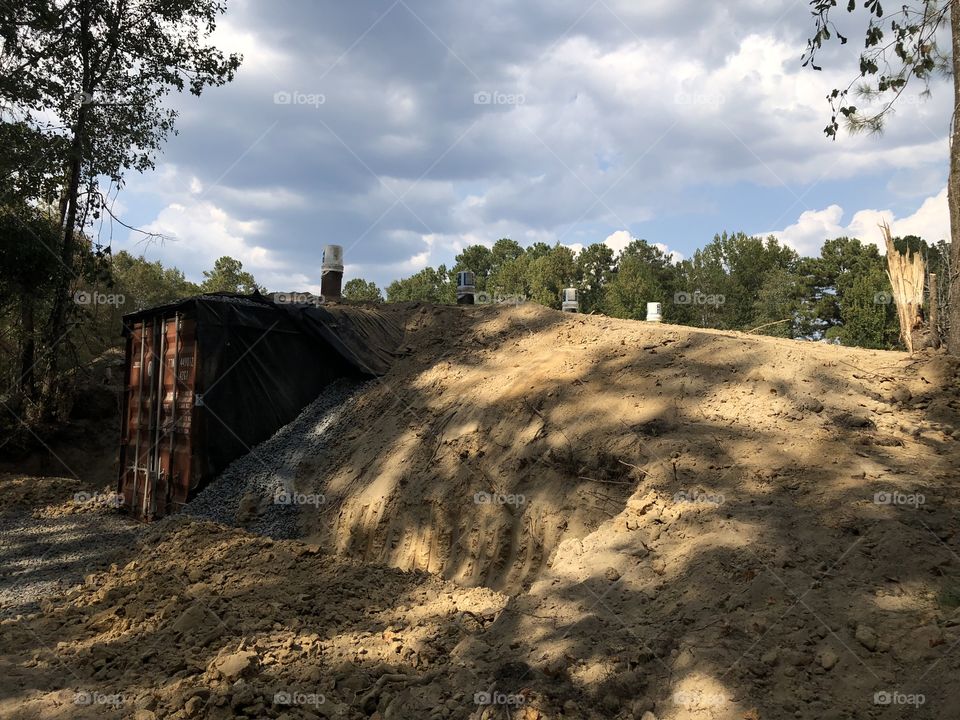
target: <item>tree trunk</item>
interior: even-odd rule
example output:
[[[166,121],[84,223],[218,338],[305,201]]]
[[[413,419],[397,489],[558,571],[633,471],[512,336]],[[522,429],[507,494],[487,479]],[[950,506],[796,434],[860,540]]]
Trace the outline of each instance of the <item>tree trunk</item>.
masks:
[[[55,286],[53,303],[45,331],[45,343],[49,356],[44,368],[43,393],[41,400],[41,414],[44,420],[53,420],[59,388],[60,358],[60,346],[67,333],[67,311],[70,300],[70,284],[75,277],[77,212],[79,185],[82,168],[82,150],[86,119],[86,106],[81,106],[71,146],[71,157],[68,173],[68,184],[66,194],[66,216],[62,228],[61,265],[57,282]]]
[[[35,338],[34,301],[30,294],[31,290],[27,289],[21,295],[21,347],[19,369],[20,378],[19,387],[19,393],[21,397],[31,402],[35,400],[35,393],[36,389],[34,368],[35,364]]]
[[[61,249],[59,276],[55,285],[53,303],[45,330],[45,346],[49,356],[44,368],[40,413],[43,420],[53,420],[60,388],[60,347],[67,332],[67,311],[70,300],[70,285],[76,276],[78,196],[83,164],[83,157],[87,128],[87,121],[90,105],[81,102],[72,134],[69,162],[66,174],[66,191],[60,207],[63,238]],[[88,64],[88,56],[90,48],[89,24],[90,20],[90,8],[87,2],[80,2],[80,48],[83,65],[83,89],[92,97],[94,89]]]
[[[949,326],[947,338],[947,349],[950,354],[960,355],[960,282],[957,278],[957,274],[960,269],[960,113],[958,109],[960,105],[960,0],[952,0],[950,16],[951,27],[954,94],[954,109],[951,120],[950,167],[948,186],[948,199],[951,233],[949,292],[946,316]]]

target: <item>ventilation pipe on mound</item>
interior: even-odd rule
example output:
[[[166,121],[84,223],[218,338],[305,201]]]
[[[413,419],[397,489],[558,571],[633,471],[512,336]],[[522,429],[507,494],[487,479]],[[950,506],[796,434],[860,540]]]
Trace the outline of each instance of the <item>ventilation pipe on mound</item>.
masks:
[[[662,305],[658,302],[647,302],[647,313],[646,320],[649,322],[662,322]]]
[[[567,288],[562,291],[562,311],[575,313],[579,312],[578,292],[576,288]]]
[[[338,245],[326,245],[323,251],[321,287],[321,294],[324,300],[340,300],[341,294],[343,271],[343,247]]]
[[[462,271],[457,273],[457,304],[474,304],[476,291],[475,284],[475,273],[468,271]]]

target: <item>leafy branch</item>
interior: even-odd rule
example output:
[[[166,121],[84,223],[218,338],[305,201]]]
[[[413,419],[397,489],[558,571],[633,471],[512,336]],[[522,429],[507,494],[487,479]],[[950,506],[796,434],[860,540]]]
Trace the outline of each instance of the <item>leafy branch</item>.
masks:
[[[849,132],[881,133],[886,119],[912,80],[922,82],[924,87],[920,97],[928,97],[930,82],[934,74],[950,74],[950,58],[937,45],[936,36],[950,10],[951,0],[921,0],[919,7],[905,4],[895,11],[885,15],[880,0],[864,0],[862,7],[871,15],[865,32],[864,49],[859,58],[859,75],[846,88],[835,88],[827,97],[831,110],[831,121],[823,131],[827,137],[835,140],[842,120]],[[809,39],[803,58],[803,66],[819,71],[823,69],[815,61],[826,42],[836,39],[844,46],[848,41],[831,18],[831,11],[836,8],[839,0],[811,0],[812,12],[815,19],[815,35]],[[854,96],[870,104],[882,99],[879,109],[863,109],[853,103]],[[854,13],[857,9],[856,0],[847,0],[846,13]]]

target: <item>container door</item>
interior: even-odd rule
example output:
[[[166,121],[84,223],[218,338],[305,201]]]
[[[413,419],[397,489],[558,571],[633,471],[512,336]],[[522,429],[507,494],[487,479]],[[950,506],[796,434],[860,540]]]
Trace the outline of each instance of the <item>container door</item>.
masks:
[[[132,514],[147,520],[161,517],[179,509],[187,501],[192,473],[192,432],[194,425],[194,392],[196,360],[195,322],[178,313],[172,317],[144,319],[133,326],[128,343],[128,379],[124,405],[126,409],[121,441],[121,478],[119,483],[124,505]]]
[[[126,414],[123,420],[121,446],[121,477],[119,490],[123,497],[123,505],[133,514],[141,516],[145,494],[149,484],[150,430],[155,385],[152,381],[156,370],[154,346],[155,342],[154,334],[155,320],[142,320],[134,324],[128,339],[127,372],[127,383],[124,404]]]

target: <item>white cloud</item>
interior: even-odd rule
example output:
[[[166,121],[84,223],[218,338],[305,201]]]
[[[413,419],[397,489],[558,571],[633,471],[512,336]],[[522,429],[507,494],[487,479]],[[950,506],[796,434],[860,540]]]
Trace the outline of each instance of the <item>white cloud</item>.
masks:
[[[284,266],[273,251],[252,240],[263,231],[261,222],[237,220],[208,200],[188,204],[172,203],[160,211],[156,219],[142,228],[148,232],[161,234],[169,239],[147,247],[131,247],[130,250],[141,250],[149,257],[161,255],[165,264],[180,267],[191,279],[200,280],[204,269],[210,269],[217,258],[226,255],[236,258],[263,283],[266,278],[264,273],[292,273],[293,269]]]
[[[785,185],[798,196],[807,184],[869,177],[887,188],[875,201],[880,209],[933,196],[942,186],[951,93],[948,83],[936,79],[929,104],[902,98],[883,138],[843,136],[832,144],[821,133],[830,113],[824,96],[856,75],[856,52],[833,48],[821,73],[800,66],[809,16],[803,3],[739,0],[711,5],[692,0],[609,0],[589,8],[581,3],[498,0],[495,14],[464,3],[418,3],[419,21],[401,4],[382,11],[363,4],[269,4],[237,0],[219,25],[216,44],[247,56],[235,82],[181,103],[180,134],[165,150],[169,165],[135,183],[166,222],[179,224],[180,243],[169,243],[163,259],[195,274],[217,248],[264,264],[260,272],[289,290],[317,280],[318,242],[344,244],[350,270],[382,284],[430,265],[448,264],[465,245],[512,237],[525,246],[538,241],[580,249],[610,233],[604,241],[617,253],[636,235],[667,240],[689,255],[703,223],[694,208],[721,206],[719,187],[750,193],[752,187]],[[803,252],[816,252],[824,239],[847,231],[875,240],[877,218],[888,217],[929,239],[947,235],[939,194],[909,217],[897,221],[888,210],[862,210],[845,218],[842,188],[831,206],[807,212],[778,234]],[[475,105],[472,97],[478,89],[525,96],[521,105]],[[277,105],[275,92],[323,93],[320,105]],[[734,224],[750,226],[747,213]],[[270,248],[257,258],[257,243]],[[207,204],[226,215],[217,220]],[[270,227],[269,240],[255,233]],[[682,253],[662,246],[676,260]]]
[[[771,234],[803,255],[816,256],[825,240],[841,236],[858,237],[862,242],[872,243],[883,249],[878,225],[882,222],[889,223],[893,236],[917,235],[930,242],[950,238],[949,216],[947,204],[947,189],[943,188],[937,195],[927,198],[913,214],[897,219],[891,210],[864,209],[856,212],[847,224],[843,223],[844,209],[835,204],[821,210],[808,210],[801,214],[797,222],[784,229],[763,234]]]
[[[627,230],[619,230],[609,235],[603,242],[614,251],[615,256],[619,255],[635,238]],[[678,251],[672,250],[665,243],[653,243],[653,246],[657,248],[666,255],[674,262],[678,262],[684,260],[684,255]]]
[[[633,239],[628,230],[618,230],[607,237],[603,242],[614,251],[615,255],[623,251]]]

